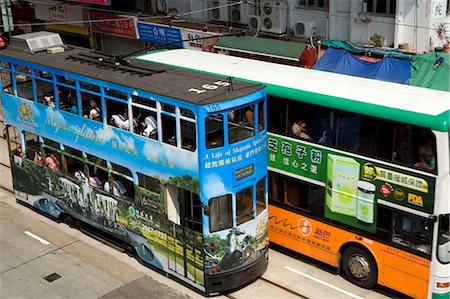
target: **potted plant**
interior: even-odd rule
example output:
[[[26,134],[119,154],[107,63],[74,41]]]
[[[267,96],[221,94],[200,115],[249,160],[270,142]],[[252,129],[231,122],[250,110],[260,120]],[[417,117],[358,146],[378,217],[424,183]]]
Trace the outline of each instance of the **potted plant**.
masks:
[[[376,33],[372,35],[370,39],[375,45],[377,47],[384,47],[386,42],[385,37]]]
[[[438,37],[441,41],[444,53],[450,53],[450,38],[447,33],[447,28],[445,23],[439,23],[436,28],[436,33]]]

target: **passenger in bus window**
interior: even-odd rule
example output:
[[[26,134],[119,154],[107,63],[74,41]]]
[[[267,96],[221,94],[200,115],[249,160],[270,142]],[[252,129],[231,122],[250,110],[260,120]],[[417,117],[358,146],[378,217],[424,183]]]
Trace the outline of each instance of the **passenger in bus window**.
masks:
[[[146,136],[144,137],[154,138],[156,137],[157,129],[157,123],[155,119],[151,114],[144,119],[144,122],[141,122],[143,129],[141,133],[141,135]]]
[[[44,104],[50,107],[55,108],[56,106],[55,101],[52,95],[48,94],[47,93],[44,97]]]
[[[308,128],[306,122],[302,121],[303,120],[299,120],[294,122],[291,128],[291,133],[296,136],[300,138],[305,139],[312,140],[312,138],[306,133]]]
[[[436,164],[434,151],[433,146],[433,138],[430,136],[427,136],[423,137],[423,143],[419,146],[418,150],[419,158],[420,161],[414,165],[419,167],[424,168],[431,170],[435,170],[436,168]]]

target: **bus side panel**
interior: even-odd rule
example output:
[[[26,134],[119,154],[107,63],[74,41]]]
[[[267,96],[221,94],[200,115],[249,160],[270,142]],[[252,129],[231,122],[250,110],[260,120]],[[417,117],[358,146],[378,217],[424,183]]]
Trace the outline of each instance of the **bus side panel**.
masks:
[[[339,264],[339,251],[347,242],[358,243],[365,248],[374,256],[378,269],[378,283],[394,289],[416,298],[426,298],[430,271],[430,261],[426,259],[390,246],[364,238],[357,235],[292,212],[291,212],[269,204],[269,240],[273,243],[280,245],[338,268]]]

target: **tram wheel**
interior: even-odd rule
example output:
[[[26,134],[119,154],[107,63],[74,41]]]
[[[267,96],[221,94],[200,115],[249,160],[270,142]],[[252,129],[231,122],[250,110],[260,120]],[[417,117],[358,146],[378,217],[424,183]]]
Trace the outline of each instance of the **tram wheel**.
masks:
[[[342,270],[346,278],[351,282],[361,287],[369,289],[374,287],[377,282],[377,274],[378,272],[376,264],[371,255],[364,250],[360,248],[356,247],[350,247],[344,251],[342,258]]]

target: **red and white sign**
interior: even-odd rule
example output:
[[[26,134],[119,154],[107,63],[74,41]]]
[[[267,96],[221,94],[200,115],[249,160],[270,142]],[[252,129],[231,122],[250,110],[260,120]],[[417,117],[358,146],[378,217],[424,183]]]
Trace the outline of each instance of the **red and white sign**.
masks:
[[[89,18],[91,22],[91,28],[93,32],[103,33],[127,38],[137,39],[136,18],[131,16],[124,16],[108,14],[100,12],[94,11],[89,11]]]

